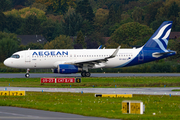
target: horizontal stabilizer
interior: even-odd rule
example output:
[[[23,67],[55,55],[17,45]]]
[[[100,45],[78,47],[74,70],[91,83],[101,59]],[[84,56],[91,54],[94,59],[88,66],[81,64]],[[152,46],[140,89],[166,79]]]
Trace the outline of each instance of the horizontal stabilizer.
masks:
[[[169,51],[171,52],[165,52],[159,53],[157,52],[152,54],[152,56],[157,58],[162,56],[165,55],[172,53],[175,53],[173,52],[177,53],[174,51]]]

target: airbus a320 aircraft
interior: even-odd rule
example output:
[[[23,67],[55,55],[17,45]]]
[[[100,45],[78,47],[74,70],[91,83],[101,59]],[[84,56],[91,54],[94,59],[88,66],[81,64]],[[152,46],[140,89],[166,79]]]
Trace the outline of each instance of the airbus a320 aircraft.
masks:
[[[14,53],[11,57],[6,59],[4,62],[5,65],[9,67],[27,69],[27,74],[26,72],[25,77],[29,77],[29,69],[33,69],[42,68],[40,69],[50,68],[54,70],[54,73],[67,74],[76,73],[81,72],[81,76],[84,77],[90,77],[91,73],[90,75],[89,69],[104,68],[114,68],[131,66],[145,63],[156,60],[162,59],[176,54],[176,52],[171,50],[167,50],[167,47],[172,25],[172,21],[166,21],[162,23],[162,24],[152,36],[145,45],[139,48],[127,49],[120,49],[120,45],[117,49],[53,49],[45,50],[47,49],[39,50],[25,50]]]

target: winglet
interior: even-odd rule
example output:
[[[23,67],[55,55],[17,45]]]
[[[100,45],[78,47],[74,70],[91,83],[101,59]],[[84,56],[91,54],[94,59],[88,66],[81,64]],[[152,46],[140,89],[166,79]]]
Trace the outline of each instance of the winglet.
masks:
[[[102,48],[102,45],[101,45],[97,48],[100,49]]]
[[[114,58],[117,54],[121,46],[119,46],[110,57],[107,58]]]

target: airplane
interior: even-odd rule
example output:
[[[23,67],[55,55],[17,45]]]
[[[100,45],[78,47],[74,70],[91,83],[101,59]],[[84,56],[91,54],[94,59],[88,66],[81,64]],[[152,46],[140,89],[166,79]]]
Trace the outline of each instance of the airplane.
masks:
[[[53,72],[56,73],[65,74],[69,74],[81,72],[81,76],[84,77],[90,77],[91,75],[92,74],[88,71],[91,69],[104,68],[115,68],[131,66],[145,63],[165,58],[176,54],[176,51],[168,50],[167,51],[167,47],[172,25],[172,21],[166,21],[161,24],[161,25],[151,37],[143,46],[139,48],[125,49],[120,49],[120,45],[117,49],[53,49],[31,50],[25,50],[14,53],[11,57],[6,59],[4,62],[5,65],[9,67],[16,68],[27,69],[27,71],[25,75],[26,78],[30,77],[29,70],[30,69],[38,69],[38,68],[42,69],[49,68],[53,69]]]

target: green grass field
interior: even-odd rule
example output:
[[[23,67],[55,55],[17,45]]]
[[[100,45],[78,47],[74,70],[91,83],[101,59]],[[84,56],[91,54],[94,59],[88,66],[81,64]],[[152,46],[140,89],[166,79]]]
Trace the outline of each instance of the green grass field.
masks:
[[[56,92],[58,93],[40,92],[26,92],[26,97],[4,96],[0,96],[0,106],[12,106],[37,109],[52,111],[70,113],[83,115],[100,117],[113,118],[132,120],[137,120],[141,119],[152,120],[156,119],[160,120],[169,119],[173,119],[178,120],[180,117],[180,96],[171,96],[162,95],[158,96],[148,95],[133,95],[133,98],[98,98],[94,97],[94,94],[69,93],[62,93]],[[82,83],[64,84],[58,84],[60,83],[52,84],[40,84],[40,78],[0,78],[0,86],[3,87],[40,87],[63,88],[67,88],[71,86],[73,88],[82,88],[93,87],[93,85],[98,88],[102,87],[105,88],[111,88],[116,86],[119,87],[164,87],[165,84],[167,88],[168,87],[180,87],[180,77],[118,77],[114,78],[82,78]],[[145,113],[142,115],[126,114],[122,114],[122,100],[141,100],[145,105]],[[154,112],[157,115],[153,115]]]
[[[26,96],[24,97],[11,97],[0,97],[0,105],[3,106],[11,106],[29,108],[45,110],[52,111],[70,113],[84,115],[89,116],[93,116],[111,118],[125,119],[132,120],[137,120],[141,119],[145,120],[154,119],[162,120],[167,119],[176,119],[178,120],[180,117],[180,97],[178,96],[161,96],[139,95],[134,95],[133,98],[102,98],[98,97],[98,98],[94,97],[94,94],[69,93],[58,93],[38,92],[26,92]],[[124,100],[141,100],[145,105],[145,113],[142,115],[126,114],[122,114],[122,101]],[[154,116],[153,113],[157,113]]]
[[[70,84],[72,88],[89,88],[95,86],[93,87],[104,88],[112,88],[116,86],[117,87],[164,87],[165,84],[167,88],[168,87],[180,87],[180,77],[118,77],[110,78],[107,77],[103,78],[82,78],[82,83],[78,83],[68,84],[70,83],[62,84],[58,83],[48,84],[49,83],[44,84],[40,84],[40,78],[0,78],[0,86],[9,86],[9,83],[11,87],[44,87],[61,88],[66,88],[70,86]]]

